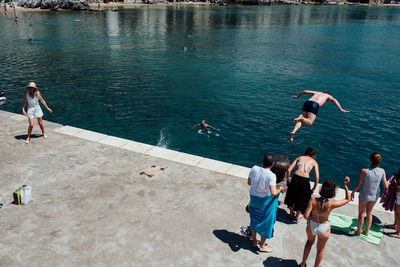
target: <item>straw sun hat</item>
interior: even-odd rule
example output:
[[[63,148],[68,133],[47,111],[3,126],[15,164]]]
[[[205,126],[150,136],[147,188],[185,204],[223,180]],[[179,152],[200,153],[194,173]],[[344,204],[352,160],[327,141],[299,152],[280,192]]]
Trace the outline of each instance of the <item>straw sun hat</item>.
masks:
[[[37,90],[39,88],[36,87],[36,83],[35,82],[31,82],[25,87],[28,88],[33,88]]]

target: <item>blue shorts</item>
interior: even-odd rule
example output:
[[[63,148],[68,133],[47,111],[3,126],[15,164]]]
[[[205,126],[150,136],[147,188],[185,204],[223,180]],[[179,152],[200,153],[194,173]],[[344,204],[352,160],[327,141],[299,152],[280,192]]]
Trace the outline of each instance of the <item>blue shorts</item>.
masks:
[[[309,100],[307,100],[304,104],[302,110],[303,111],[310,112],[316,115],[317,115],[319,108],[319,104],[316,102]]]

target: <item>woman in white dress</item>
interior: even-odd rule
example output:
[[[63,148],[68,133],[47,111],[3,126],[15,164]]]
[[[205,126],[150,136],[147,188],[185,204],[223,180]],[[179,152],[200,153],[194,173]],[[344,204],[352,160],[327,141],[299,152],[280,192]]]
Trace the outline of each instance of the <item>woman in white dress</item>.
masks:
[[[39,99],[51,114],[52,111],[47,105],[40,93],[34,82],[30,82],[26,87],[29,93],[25,92],[24,97],[24,101],[22,109],[23,114],[28,117],[29,123],[27,138],[26,137],[25,143],[29,144],[30,138],[34,124],[34,118],[37,118],[40,127],[44,138],[47,138],[44,127],[42,119],[43,113],[41,108],[39,104]],[[26,113],[25,108],[26,102],[28,102],[28,107]]]

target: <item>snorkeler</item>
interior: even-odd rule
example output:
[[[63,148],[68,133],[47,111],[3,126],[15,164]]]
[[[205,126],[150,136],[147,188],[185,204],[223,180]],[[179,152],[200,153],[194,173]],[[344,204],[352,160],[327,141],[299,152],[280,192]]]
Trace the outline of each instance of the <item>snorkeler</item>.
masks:
[[[290,134],[289,138],[289,142],[292,143],[294,134],[298,131],[303,124],[307,125],[308,127],[312,125],[316,118],[320,106],[321,107],[329,101],[334,103],[338,108],[342,112],[346,113],[351,111],[344,110],[341,106],[339,102],[333,97],[329,91],[323,93],[323,92],[305,90],[296,96],[291,97],[298,98],[305,94],[311,95],[312,97],[304,103],[302,110],[302,114],[300,114],[297,118],[293,119],[296,124],[293,130]]]

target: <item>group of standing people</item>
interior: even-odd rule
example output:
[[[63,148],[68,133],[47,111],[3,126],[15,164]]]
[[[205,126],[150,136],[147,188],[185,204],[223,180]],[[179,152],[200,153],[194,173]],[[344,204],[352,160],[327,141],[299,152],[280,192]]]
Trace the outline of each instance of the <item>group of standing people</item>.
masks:
[[[345,175],[343,183],[345,191],[345,198],[338,201],[330,201],[335,197],[337,185],[331,180],[324,181],[317,197],[313,196],[319,181],[319,170],[314,148],[309,147],[302,156],[295,159],[288,169],[288,174],[295,170],[294,174],[289,182],[284,202],[288,205],[290,212],[289,216],[295,221],[299,221],[304,217],[307,221],[306,231],[307,235],[307,241],[304,247],[303,258],[300,266],[305,266],[310,251],[317,238],[317,253],[314,266],[320,266],[324,253],[326,244],[330,235],[330,224],[328,219],[331,211],[346,204],[355,198],[355,194],[359,189],[358,225],[354,235],[368,235],[372,222],[372,210],[380,196],[380,183],[387,189],[390,184],[387,180],[385,170],[379,166],[382,159],[380,153],[374,152],[369,157],[370,164],[369,168],[362,169],[356,185],[351,195],[347,185],[351,179]],[[250,186],[250,203],[249,207],[250,219],[250,229],[252,237],[252,246],[262,252],[273,252],[272,248],[267,246],[266,240],[272,237],[278,204],[278,195],[286,189],[286,185],[276,186],[276,176],[271,170],[274,164],[271,155],[265,155],[263,162],[263,167],[254,166],[249,173],[248,182]],[[400,238],[400,168],[399,172],[392,177],[392,184],[396,187],[397,197],[395,207],[395,223],[392,227],[397,231],[390,236]],[[315,182],[313,187],[310,186],[310,174],[313,169],[315,174]],[[262,237],[258,246],[257,233]],[[368,220],[363,230],[365,216]]]

